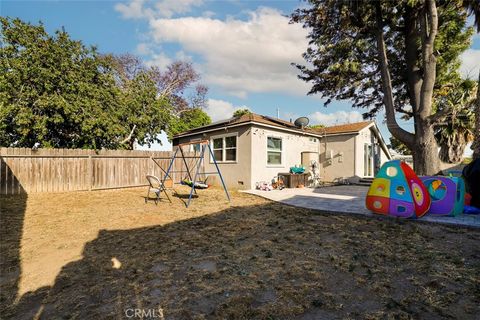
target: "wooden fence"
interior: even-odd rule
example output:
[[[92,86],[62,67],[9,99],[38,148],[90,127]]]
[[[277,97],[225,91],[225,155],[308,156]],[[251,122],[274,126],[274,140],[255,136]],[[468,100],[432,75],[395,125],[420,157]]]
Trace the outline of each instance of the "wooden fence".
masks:
[[[165,176],[159,166],[166,170],[174,153],[168,151],[162,152],[117,150],[104,150],[100,151],[73,149],[43,149],[33,150],[26,148],[0,148],[0,194],[11,194],[45,192],[55,192],[108,189],[142,186],[147,184],[145,176],[151,174],[161,177]],[[174,160],[174,171],[186,171],[182,158]],[[171,174],[176,182],[185,175],[180,173]],[[187,164],[191,165],[195,159],[187,158]],[[154,158],[159,165],[154,163]]]

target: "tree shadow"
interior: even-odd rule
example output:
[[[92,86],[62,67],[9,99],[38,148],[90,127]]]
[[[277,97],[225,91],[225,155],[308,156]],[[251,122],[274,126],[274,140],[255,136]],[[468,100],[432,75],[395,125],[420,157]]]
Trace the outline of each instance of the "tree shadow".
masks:
[[[4,158],[0,155],[0,310],[7,312],[12,309],[18,293],[21,271],[20,250],[26,206],[28,197],[23,187],[16,177]]]
[[[37,317],[41,319],[73,318],[84,319],[117,319],[134,318],[135,310],[143,310],[145,318],[186,319],[202,318],[237,319],[299,318],[304,319],[359,317],[365,314],[398,317],[407,314],[417,317],[437,315],[442,316],[460,315],[464,319],[473,319],[479,310],[475,300],[476,285],[474,280],[458,277],[472,272],[479,267],[477,244],[480,239],[480,232],[474,232],[459,245],[455,240],[458,233],[449,234],[447,227],[428,227],[385,221],[333,216],[308,210],[292,208],[277,203],[244,207],[232,207],[214,214],[175,222],[166,225],[126,230],[101,230],[96,239],[85,245],[82,259],[65,265],[51,288],[47,287],[25,294],[16,307],[8,316],[15,319]],[[442,285],[436,282],[434,271],[458,262],[457,258],[462,264],[451,279],[446,279],[442,273]],[[432,287],[439,293],[433,305],[421,289]],[[393,234],[400,239],[416,239],[411,242],[391,241]],[[433,250],[421,250],[428,241]],[[416,282],[409,281],[413,274]]]

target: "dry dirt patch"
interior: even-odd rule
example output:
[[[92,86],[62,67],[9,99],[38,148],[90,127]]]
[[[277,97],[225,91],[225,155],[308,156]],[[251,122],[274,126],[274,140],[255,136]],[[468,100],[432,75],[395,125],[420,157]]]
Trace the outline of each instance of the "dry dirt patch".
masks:
[[[209,318],[270,319],[369,318],[450,318],[474,319],[480,312],[480,232],[476,230],[369,218],[331,215],[309,210],[293,208],[241,193],[232,192],[233,201],[229,205],[220,189],[203,190],[187,210],[178,196],[173,198],[174,203],[163,202],[158,205],[143,202],[145,188],[124,190],[30,195],[26,197],[4,197],[0,200],[1,212],[2,285],[1,302],[5,318],[79,318],[125,318],[125,310],[130,308],[161,309],[165,317],[171,319]]]

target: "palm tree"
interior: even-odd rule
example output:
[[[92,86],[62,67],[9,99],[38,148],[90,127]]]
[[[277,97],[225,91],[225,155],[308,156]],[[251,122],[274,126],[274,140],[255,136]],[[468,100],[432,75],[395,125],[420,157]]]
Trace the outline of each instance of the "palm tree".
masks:
[[[476,121],[474,137],[474,141],[472,145],[473,155],[473,159],[479,159],[480,157],[480,71],[479,74],[479,78],[477,88],[477,95],[475,105],[475,113]]]
[[[466,9],[468,13],[474,17],[474,25],[477,29],[477,32],[480,32],[480,1],[476,0],[463,0],[462,2],[462,6]]]
[[[469,79],[461,81],[458,85],[452,85],[445,89],[445,93],[438,98],[435,104],[438,109],[450,109],[451,112],[444,121],[435,127],[435,137],[440,147],[440,151],[439,155],[441,160],[448,163],[457,163],[462,160],[466,145],[474,140],[475,124],[475,117],[474,106],[476,98],[477,83]]]

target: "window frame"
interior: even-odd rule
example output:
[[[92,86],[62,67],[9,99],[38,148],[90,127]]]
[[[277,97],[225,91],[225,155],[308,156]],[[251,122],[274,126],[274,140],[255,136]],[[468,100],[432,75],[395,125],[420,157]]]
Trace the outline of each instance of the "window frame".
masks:
[[[190,140],[189,150],[187,151],[194,153],[200,153],[202,148],[201,147],[201,143],[200,145],[201,140],[200,139]]]
[[[219,148],[215,149],[214,146],[214,140],[218,139],[222,139],[222,159],[216,159],[217,164],[218,163],[237,163],[238,161],[238,133],[234,132],[236,133],[232,133],[212,136],[210,138],[210,146],[213,154],[214,152],[215,154],[215,150],[220,150]],[[228,149],[235,149],[235,159],[233,160],[226,160],[226,150]],[[235,147],[226,147],[226,138],[228,138],[229,137],[235,137]],[[213,159],[211,154],[209,155],[210,161],[210,163],[213,164]]]
[[[267,135],[266,138],[266,166],[269,167],[284,167],[284,142],[283,144],[284,137],[272,135]],[[280,151],[272,150],[274,149],[269,149],[268,143],[268,139],[270,138],[279,139],[281,142],[281,147]],[[268,161],[268,156],[269,152],[276,152],[280,153],[280,164],[270,164]]]

